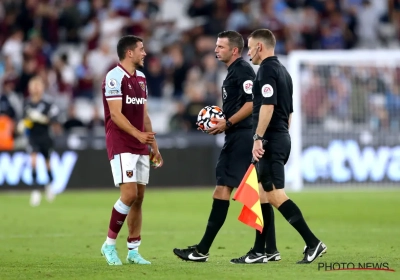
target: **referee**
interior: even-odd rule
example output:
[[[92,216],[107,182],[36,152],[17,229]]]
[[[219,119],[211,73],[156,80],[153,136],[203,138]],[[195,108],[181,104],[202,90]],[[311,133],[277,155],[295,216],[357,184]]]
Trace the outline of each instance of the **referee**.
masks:
[[[233,188],[238,187],[246,172],[251,162],[251,151],[253,143],[252,136],[252,120],[251,116],[253,104],[252,99],[252,87],[255,74],[250,64],[242,59],[241,54],[244,47],[244,41],[242,36],[236,31],[225,31],[218,34],[215,51],[217,59],[223,62],[228,67],[228,72],[222,86],[222,93],[223,109],[226,119],[217,120],[217,125],[205,132],[214,135],[225,132],[225,142],[219,157],[216,168],[216,186],[213,196],[213,202],[211,211],[206,229],[202,239],[197,245],[190,246],[185,249],[173,249],[174,254],[183,260],[198,262],[204,262],[208,260],[210,248],[218,232],[222,226],[226,218],[229,206],[229,202]],[[275,244],[275,231],[273,228],[273,241],[270,242]]]
[[[250,33],[248,44],[248,54],[251,58],[254,65],[260,65],[253,87],[253,125],[254,141],[252,154],[254,159],[258,162],[258,179],[262,186],[260,193],[261,203],[267,201],[280,211],[286,219],[299,233],[305,241],[304,258],[296,263],[303,264],[309,264],[326,252],[327,248],[310,230],[299,208],[286,194],[284,190],[285,177],[284,166],[289,158],[291,147],[291,139],[289,133],[290,122],[293,110],[292,94],[293,90],[292,80],[290,75],[274,54],[276,41],[272,32],[267,29],[260,29]],[[256,235],[255,245],[253,249],[243,257],[231,260],[234,263],[246,263],[245,259],[253,259],[264,255],[263,246],[265,238],[264,233]],[[271,221],[264,214],[264,229]]]

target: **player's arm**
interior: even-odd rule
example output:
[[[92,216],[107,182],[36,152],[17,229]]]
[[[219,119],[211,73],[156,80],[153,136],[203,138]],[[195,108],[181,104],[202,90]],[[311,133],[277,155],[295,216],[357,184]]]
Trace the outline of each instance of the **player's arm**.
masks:
[[[42,124],[46,124],[50,123],[50,118],[48,115],[50,111],[48,110],[47,114],[46,115],[46,111],[43,113],[35,109],[28,109],[27,112],[27,117],[34,122]]]
[[[144,128],[146,132],[153,132],[151,119],[150,118],[149,113],[148,115],[147,103],[145,103],[144,106]],[[157,140],[156,142],[155,138],[151,146],[153,150],[158,150]]]
[[[122,114],[122,96],[121,85],[122,77],[117,76],[110,72],[109,72],[106,77],[104,88],[105,97],[110,111],[110,115],[111,119],[119,128],[137,139],[144,144],[151,144],[154,140],[154,133],[144,132],[140,131],[130,123],[128,119]]]
[[[114,98],[111,100],[107,99],[107,102],[109,107],[111,119],[119,128],[140,141],[141,143],[146,144],[152,144],[154,140],[154,133],[143,133],[140,131],[130,123],[126,117],[122,114],[122,98]]]
[[[155,138],[154,139],[154,140],[152,144],[151,143],[152,152],[154,155],[154,159],[151,159],[159,164],[154,168],[158,168],[162,166],[163,164],[163,160],[159,150],[157,142]],[[148,115],[147,103],[145,103],[144,106],[144,128],[146,132],[153,132],[151,119],[150,118],[149,113]],[[146,91],[147,93],[147,89],[146,87]]]
[[[49,125],[51,126],[53,133],[57,134],[55,135],[60,135],[62,131],[62,127],[60,123],[59,118],[60,111],[58,107],[54,104],[51,104],[47,113],[47,115],[49,119]]]

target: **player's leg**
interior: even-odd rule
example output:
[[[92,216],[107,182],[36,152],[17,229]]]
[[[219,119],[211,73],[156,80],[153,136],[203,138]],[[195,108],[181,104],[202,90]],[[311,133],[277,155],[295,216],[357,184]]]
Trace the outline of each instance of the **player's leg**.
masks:
[[[290,136],[288,135],[272,141],[267,144],[272,145],[267,149],[273,152],[265,159],[260,160],[261,177],[261,181],[264,189],[267,193],[268,200],[274,207],[278,209],[285,218],[299,233],[305,242],[307,247],[305,251],[304,259],[297,263],[310,263],[320,256],[325,253],[327,248],[325,244],[320,241],[313,233],[308,226],[299,208],[286,194],[284,190],[285,178],[285,173],[284,166],[286,163],[290,153]],[[270,176],[265,176],[262,174],[270,174]]]
[[[221,151],[216,168],[216,173],[217,185],[213,194],[213,201],[205,232],[201,240],[198,245],[193,245],[183,249],[174,248],[173,253],[183,260],[198,262],[203,262],[207,261],[209,256],[208,252],[215,238],[225,221],[228,212],[230,199],[232,191],[231,187],[226,186],[227,175],[226,174],[229,162],[228,148],[228,140]]]
[[[30,205],[34,207],[39,206],[41,202],[42,196],[41,191],[36,188],[37,186],[37,174],[36,170],[37,154],[36,150],[34,150],[32,145],[29,145],[27,151],[30,155],[31,172],[32,180],[32,186],[34,186],[34,190],[31,192],[30,201]]]
[[[37,184],[37,153],[36,151],[32,151],[34,152],[30,153],[31,166],[32,170],[31,169],[32,180],[32,184],[35,185]]]
[[[108,232],[106,240],[101,249],[101,252],[109,265],[122,265],[122,263],[118,256],[116,249],[116,239],[121,229],[133,203],[137,197],[136,173],[132,171],[135,169],[138,158],[131,154],[127,153],[124,153],[117,155],[110,161],[115,186],[120,188],[120,197],[113,206],[110,219]]]
[[[51,202],[55,199],[55,195],[51,188],[51,183],[53,182],[53,178],[50,161],[50,157],[52,150],[52,142],[50,138],[49,140],[40,145],[40,152],[43,156],[45,159],[46,168],[48,176],[48,184],[45,185],[45,191],[46,197],[49,202]]]
[[[133,203],[127,218],[128,230],[129,232],[127,240],[128,254],[126,259],[128,263],[141,264],[152,264],[146,260],[140,255],[138,250],[141,243],[142,216],[142,205],[144,197],[146,186],[148,184],[149,178],[150,167],[149,156],[145,155],[140,155],[136,165],[137,187],[137,197]]]

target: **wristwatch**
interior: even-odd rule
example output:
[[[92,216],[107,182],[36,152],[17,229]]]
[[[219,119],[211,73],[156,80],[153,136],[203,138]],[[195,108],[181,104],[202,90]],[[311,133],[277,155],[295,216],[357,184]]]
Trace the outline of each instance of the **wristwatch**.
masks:
[[[227,120],[226,121],[226,126],[228,130],[232,125],[233,125],[231,121]]]
[[[264,140],[263,137],[262,137],[257,134],[256,133],[253,137],[254,142],[255,141],[260,140]]]

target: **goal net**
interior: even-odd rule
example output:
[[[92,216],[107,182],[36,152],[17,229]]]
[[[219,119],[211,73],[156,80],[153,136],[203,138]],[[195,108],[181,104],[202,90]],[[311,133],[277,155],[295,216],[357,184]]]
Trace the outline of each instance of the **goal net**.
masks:
[[[294,51],[287,58],[287,66],[293,80],[294,113],[291,127],[292,147],[291,158],[287,165],[287,179],[288,187],[293,190],[309,189],[315,187],[347,188],[393,186],[400,186],[400,52],[387,50],[371,51]]]

